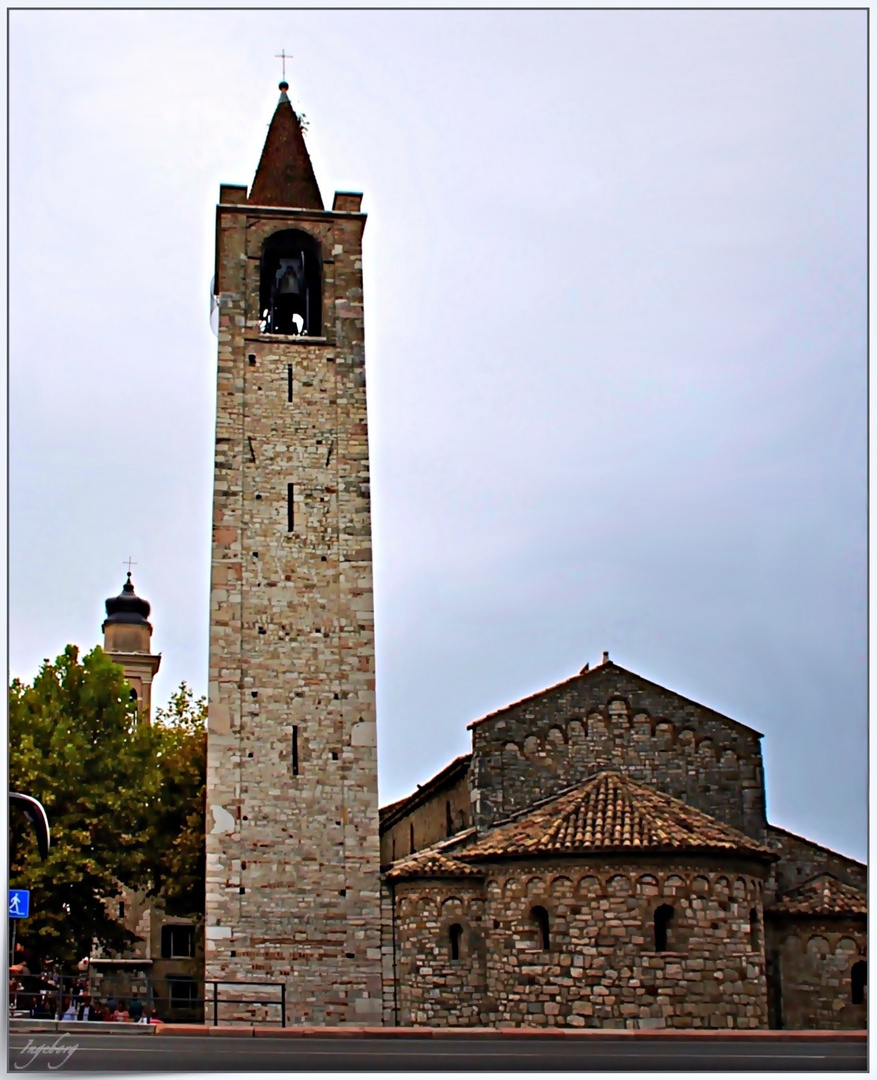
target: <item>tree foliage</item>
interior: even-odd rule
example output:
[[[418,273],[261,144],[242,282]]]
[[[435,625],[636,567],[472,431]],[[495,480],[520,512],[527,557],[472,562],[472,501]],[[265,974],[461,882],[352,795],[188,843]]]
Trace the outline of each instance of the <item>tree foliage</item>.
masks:
[[[122,952],[136,939],[111,916],[112,907],[104,902],[118,895],[118,884],[155,894],[164,890],[175,913],[193,914],[203,910],[203,812],[206,742],[203,701],[195,702],[184,684],[152,727],[142,722],[120,668],[97,647],[80,660],[77,648],[71,645],[52,663],[46,660],[30,686],[13,679],[9,693],[10,788],[38,797],[47,810],[53,841],[48,858],[41,862],[27,822],[19,812],[10,814],[10,886],[31,889],[31,917],[18,925],[19,938],[39,964],[51,958],[66,967],[92,952],[93,942],[114,953]]]
[[[161,786],[152,835],[155,845],[150,861],[152,891],[161,895],[168,913],[177,916],[195,916],[204,912],[205,863],[206,734],[206,701],[202,698],[195,700],[192,692],[184,681],[165,708],[157,709],[154,728],[158,744],[158,760],[161,776]]]

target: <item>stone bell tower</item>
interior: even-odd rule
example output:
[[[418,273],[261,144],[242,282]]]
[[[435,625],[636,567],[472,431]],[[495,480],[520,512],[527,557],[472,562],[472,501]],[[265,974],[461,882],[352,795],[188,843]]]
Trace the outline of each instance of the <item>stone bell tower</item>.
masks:
[[[215,289],[219,326],[210,645],[207,805],[206,978],[286,982],[288,1023],[381,1023],[379,868],[373,599],[363,320],[361,194],[336,193],[332,209],[325,210],[298,121],[283,83],[252,187],[221,184],[216,217]]]
[[[106,618],[102,625],[104,636],[103,650],[113,662],[123,666],[125,678],[132,688],[132,696],[138,699],[141,717],[148,723],[151,719],[151,695],[152,681],[160,666],[161,654],[152,654],[151,649],[152,625],[148,622],[150,603],[136,595],[129,571],[121,593],[105,601]]]

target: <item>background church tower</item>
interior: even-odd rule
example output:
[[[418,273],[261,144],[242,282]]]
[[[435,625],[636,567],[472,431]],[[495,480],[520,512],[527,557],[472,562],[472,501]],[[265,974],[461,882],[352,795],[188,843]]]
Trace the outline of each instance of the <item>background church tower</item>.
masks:
[[[102,625],[104,636],[104,650],[113,662],[122,666],[125,677],[138,701],[141,715],[148,723],[151,719],[151,697],[152,681],[160,666],[161,654],[151,654],[152,625],[148,622],[150,603],[136,595],[129,571],[121,593],[105,601],[106,618]]]
[[[289,1023],[381,1023],[379,859],[371,538],[365,380],[361,243],[365,222],[359,194],[336,193],[332,210],[325,210],[298,121],[284,81],[249,197],[245,186],[221,185],[216,221],[215,293],[219,303],[217,416],[213,523],[207,803],[206,978],[286,981]]]

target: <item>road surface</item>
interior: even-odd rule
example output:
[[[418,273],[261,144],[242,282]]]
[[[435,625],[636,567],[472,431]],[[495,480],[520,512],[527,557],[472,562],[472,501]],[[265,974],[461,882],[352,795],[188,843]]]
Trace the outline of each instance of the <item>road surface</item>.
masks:
[[[723,1037],[693,1040],[639,1037],[562,1040],[447,1037],[440,1040],[395,1038],[296,1038],[263,1036],[246,1038],[193,1035],[170,1037],[130,1034],[82,1034],[78,1032],[49,1034],[20,1032],[10,1033],[9,1074],[49,1070],[56,1072],[142,1071],[196,1073],[200,1072],[327,1071],[416,1072],[425,1070],[462,1072],[577,1071],[665,1071],[674,1073],[696,1071],[866,1071],[867,1044],[810,1037],[750,1041]]]

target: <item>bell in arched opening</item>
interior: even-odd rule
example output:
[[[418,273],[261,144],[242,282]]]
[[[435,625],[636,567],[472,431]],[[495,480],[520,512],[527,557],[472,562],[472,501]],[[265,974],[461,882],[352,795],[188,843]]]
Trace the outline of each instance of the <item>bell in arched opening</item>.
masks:
[[[314,237],[300,230],[290,229],[271,234],[263,245],[260,274],[260,295],[261,329],[263,333],[309,336],[321,335],[322,273],[319,244]]]

